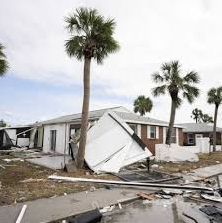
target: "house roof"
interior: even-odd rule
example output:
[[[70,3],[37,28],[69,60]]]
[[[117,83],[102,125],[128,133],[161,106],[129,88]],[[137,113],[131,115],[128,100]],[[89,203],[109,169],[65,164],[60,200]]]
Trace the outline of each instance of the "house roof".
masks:
[[[96,120],[103,116],[103,114],[111,110],[111,111],[115,112],[118,116],[126,122],[134,123],[147,124],[163,126],[168,126],[168,122],[163,121],[147,117],[143,116],[140,116],[136,114],[131,112],[127,109],[125,107],[119,106],[120,107],[115,107],[97,110],[91,111],[89,113],[89,120]],[[81,113],[77,113],[79,114],[75,114],[63,116],[53,119],[44,121],[37,124],[44,125],[50,124],[65,123],[80,123],[81,119]],[[176,127],[182,127],[177,125]]]
[[[184,127],[183,132],[190,132],[195,133],[195,132],[199,133],[204,132],[213,132],[213,125],[208,124],[204,123],[181,123],[183,124],[179,124]],[[222,132],[222,128],[218,127],[217,128],[217,132]]]
[[[62,123],[73,122],[77,122],[81,120],[81,113],[79,113],[75,114],[67,115],[52,119],[37,123],[40,124],[44,124],[42,125],[51,124]],[[125,108],[121,106],[117,106],[119,107],[114,107],[97,110],[91,111],[89,113],[89,118],[90,120],[94,120],[98,119],[105,113],[110,110],[121,110],[127,112],[131,112]]]
[[[129,113],[115,111],[116,114],[122,119],[126,122],[138,123],[143,124],[147,124],[163,126],[168,126],[169,124],[168,122],[156,119],[151,118],[144,116],[140,116],[136,114],[131,112]],[[179,127],[182,128],[182,126],[176,125],[175,126],[175,127]]]

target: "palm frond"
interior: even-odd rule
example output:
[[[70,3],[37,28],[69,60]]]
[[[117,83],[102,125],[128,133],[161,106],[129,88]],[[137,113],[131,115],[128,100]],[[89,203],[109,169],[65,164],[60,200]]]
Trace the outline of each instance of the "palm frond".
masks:
[[[163,83],[164,82],[164,78],[157,72],[156,72],[152,74],[152,80],[156,83]]]
[[[185,82],[189,84],[192,83],[199,83],[200,82],[200,78],[197,72],[193,71],[190,71],[189,73],[185,75],[184,80]]]
[[[152,89],[152,94],[155,96],[157,96],[165,94],[166,92],[167,85],[161,85],[163,86],[158,86]]]
[[[7,60],[7,58],[4,52],[2,51],[6,48],[0,43],[0,75],[1,77],[5,75],[5,74],[9,68],[9,64]]]
[[[65,48],[67,53],[70,57],[75,56],[77,59],[82,60],[84,58],[84,54],[83,49],[84,51],[84,45],[85,41],[84,37],[80,36],[75,36],[71,37],[68,41],[67,39],[65,43]]]

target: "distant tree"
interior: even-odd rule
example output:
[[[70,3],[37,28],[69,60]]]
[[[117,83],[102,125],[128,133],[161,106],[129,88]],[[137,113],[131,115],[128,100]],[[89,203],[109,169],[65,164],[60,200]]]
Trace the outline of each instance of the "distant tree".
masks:
[[[191,118],[193,118],[194,119],[196,123],[200,122],[203,114],[201,110],[197,108],[195,108],[192,112]]]
[[[148,97],[143,96],[145,95],[142,95],[138,96],[136,100],[134,102],[134,112],[137,113],[137,112],[142,116],[146,114],[146,113],[151,111],[153,106],[152,100]]]
[[[213,136],[213,151],[216,151],[216,135],[217,119],[218,111],[220,104],[221,106],[222,100],[222,86],[221,86],[217,88],[214,87],[209,90],[207,96],[207,100],[209,104],[214,104],[215,106],[214,119]]]
[[[171,98],[171,110],[169,126],[167,133],[166,140],[166,144],[170,145],[171,143],[171,137],[174,125],[176,110],[181,104],[182,102],[182,98],[186,98],[189,103],[192,103],[199,94],[199,89],[194,85],[198,83],[199,83],[199,75],[195,72],[193,71],[189,72],[184,76],[181,75],[181,71],[179,61],[173,61],[168,63],[164,63],[161,67],[161,74],[158,72],[154,73],[152,76],[153,81],[159,85],[152,90],[154,96],[157,96],[169,93],[169,94]]]
[[[205,123],[213,123],[213,117],[212,117],[207,114],[203,114],[201,117],[202,122]]]
[[[110,18],[106,19],[101,15],[100,15],[96,9],[84,8],[79,8],[74,13],[67,17],[66,17],[65,21],[67,24],[67,29],[71,37],[66,41],[65,46],[67,54],[71,57],[75,57],[79,60],[84,62],[84,75],[83,79],[84,89],[83,101],[82,110],[81,129],[81,133],[78,153],[77,160],[77,167],[82,168],[84,164],[85,149],[86,143],[87,132],[88,124],[89,102],[90,98],[90,73],[91,59],[95,59],[97,62],[97,64],[102,64],[104,60],[109,54],[113,53],[119,49],[119,45],[113,36],[116,24],[114,20]]]
[[[0,121],[0,127],[6,127],[7,126],[6,122],[2,119]]]
[[[6,59],[7,59],[6,56],[3,51],[4,50],[4,46],[0,43],[0,77],[5,75],[5,74],[7,71],[9,67],[8,63]]]

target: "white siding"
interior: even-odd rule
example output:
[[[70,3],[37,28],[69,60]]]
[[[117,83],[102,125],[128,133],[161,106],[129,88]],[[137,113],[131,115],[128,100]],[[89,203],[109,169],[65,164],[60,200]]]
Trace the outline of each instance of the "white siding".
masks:
[[[150,137],[150,127],[151,126],[147,125],[147,139],[151,138]]]
[[[66,124],[56,124],[52,125],[45,125],[44,128],[44,134],[43,147],[43,151],[46,152],[51,152],[50,147],[50,131],[52,130],[56,130],[56,147],[55,152],[63,154],[64,153],[65,145],[66,147],[68,143],[66,139],[66,135],[69,133],[66,134]]]
[[[138,137],[142,138],[141,137],[141,125],[139,123],[137,126],[137,133]]]
[[[176,128],[176,144],[180,145],[179,144],[179,130],[180,129]]]
[[[156,126],[156,139],[159,139],[159,126]]]
[[[166,133],[166,127],[163,127],[163,144],[165,144],[166,140],[166,135],[167,131]]]

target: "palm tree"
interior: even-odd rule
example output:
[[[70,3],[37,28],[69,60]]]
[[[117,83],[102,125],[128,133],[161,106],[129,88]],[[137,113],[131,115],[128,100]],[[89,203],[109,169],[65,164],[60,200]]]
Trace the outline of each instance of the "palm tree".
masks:
[[[220,105],[222,102],[222,85],[221,87],[215,88],[211,88],[208,92],[207,96],[207,100],[209,104],[214,104],[215,106],[214,118],[213,135],[213,151],[216,151],[216,131],[217,121],[218,109]]]
[[[200,122],[201,118],[202,118],[203,114],[201,110],[197,108],[196,108],[193,110],[192,111],[191,119],[192,117],[196,122],[196,123]]]
[[[158,72],[154,73],[152,76],[153,81],[159,85],[152,90],[154,96],[157,96],[165,94],[168,92],[171,98],[171,112],[169,126],[167,133],[166,140],[166,144],[170,145],[171,143],[171,137],[175,119],[176,109],[180,106],[182,102],[182,98],[186,98],[189,103],[192,103],[194,100],[199,94],[199,89],[194,85],[199,82],[199,76],[196,72],[192,71],[188,72],[185,76],[181,77],[181,66],[178,61],[173,61],[168,63],[164,63],[161,67],[161,74]]]
[[[71,37],[66,41],[65,46],[67,54],[71,57],[75,57],[79,60],[84,62],[84,75],[83,79],[84,85],[84,92],[82,109],[81,132],[79,148],[77,160],[77,166],[82,169],[84,162],[85,150],[87,129],[88,125],[89,102],[90,98],[90,69],[91,59],[94,58],[98,64],[102,64],[104,59],[111,53],[116,52],[119,48],[118,42],[113,37],[115,26],[116,25],[114,20],[109,18],[107,19],[100,15],[96,9],[86,8],[78,8],[76,12],[66,17],[65,21],[68,25],[66,27]]]
[[[4,47],[0,42],[0,77],[3,76],[4,76],[4,75],[7,71],[9,67],[8,63],[6,59],[6,55],[3,53]]]
[[[142,116],[146,114],[146,113],[151,111],[153,106],[152,100],[148,97],[147,98],[143,95],[139,95],[141,96],[138,96],[136,100],[134,102],[134,111],[135,113],[140,112],[138,113]]]
[[[213,123],[213,118],[207,114],[203,114],[201,118],[202,122],[205,123]]]

